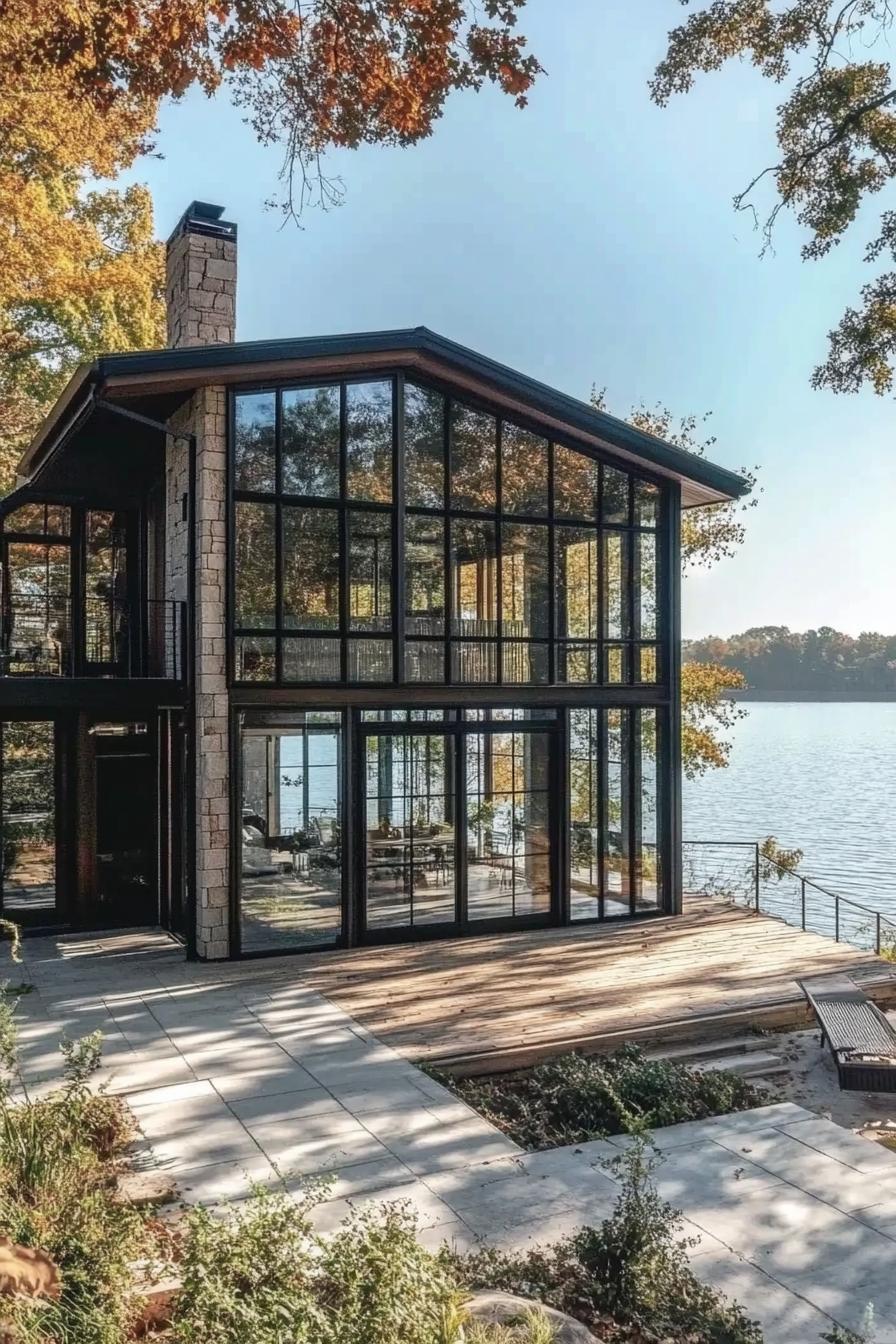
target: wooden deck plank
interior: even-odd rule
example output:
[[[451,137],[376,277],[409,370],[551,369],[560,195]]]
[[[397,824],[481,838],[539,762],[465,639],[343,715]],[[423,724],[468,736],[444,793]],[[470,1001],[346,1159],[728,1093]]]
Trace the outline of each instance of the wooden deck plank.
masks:
[[[385,1041],[412,1058],[440,1058],[540,1047],[581,1038],[593,1042],[626,1030],[655,1029],[658,1035],[675,1023],[801,1001],[798,980],[806,976],[845,972],[881,983],[881,991],[896,994],[896,968],[873,955],[713,899],[694,896],[681,916],[619,926],[592,926],[419,943],[313,955],[291,964],[303,983],[327,995]]]

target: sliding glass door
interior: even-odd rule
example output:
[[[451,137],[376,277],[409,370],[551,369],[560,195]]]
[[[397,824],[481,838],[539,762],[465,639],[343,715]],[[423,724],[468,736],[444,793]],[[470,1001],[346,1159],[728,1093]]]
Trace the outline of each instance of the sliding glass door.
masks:
[[[439,731],[410,724],[363,730],[363,833],[357,845],[362,858],[360,923],[362,936],[368,941],[480,930],[490,923],[503,927],[549,921],[555,908],[555,851],[550,788],[555,729],[531,727],[522,723],[484,720],[479,724],[456,719]]]

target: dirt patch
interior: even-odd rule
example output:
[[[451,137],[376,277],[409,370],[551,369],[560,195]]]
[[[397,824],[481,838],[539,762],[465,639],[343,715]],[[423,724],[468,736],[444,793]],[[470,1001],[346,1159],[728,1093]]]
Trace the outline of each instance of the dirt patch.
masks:
[[[769,1047],[788,1064],[788,1071],[763,1081],[773,1099],[793,1101],[867,1137],[888,1141],[886,1146],[896,1146],[896,1094],[840,1091],[836,1069],[829,1049],[819,1043],[818,1028],[769,1035]],[[886,1017],[896,1026],[896,1012],[889,1012]]]

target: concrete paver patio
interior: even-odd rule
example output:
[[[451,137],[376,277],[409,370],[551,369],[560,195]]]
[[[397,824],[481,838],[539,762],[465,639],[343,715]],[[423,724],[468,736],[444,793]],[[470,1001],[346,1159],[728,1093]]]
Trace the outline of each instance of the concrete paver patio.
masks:
[[[529,1155],[316,990],[303,986],[300,961],[290,984],[270,977],[260,962],[249,973],[224,980],[214,966],[188,965],[162,936],[135,933],[98,941],[36,940],[26,945],[26,970],[35,990],[19,1000],[22,1084],[34,1096],[59,1081],[59,1038],[103,1030],[102,1082],[128,1100],[144,1138],[141,1162],[173,1174],[185,1200],[219,1204],[245,1198],[255,1182],[298,1195],[315,1176],[330,1181],[313,1216],[321,1230],[332,1229],[355,1208],[406,1199],[417,1209],[423,1241],[467,1247],[484,1241],[511,1249],[545,1243],[609,1214],[619,1188],[612,1162],[630,1141],[622,1137]],[[789,1102],[658,1131],[654,1138],[664,1157],[654,1176],[661,1195],[685,1213],[694,1271],[741,1302],[764,1325],[768,1344],[809,1344],[836,1323],[856,1328],[872,1304],[878,1344],[896,1343],[896,1155]]]

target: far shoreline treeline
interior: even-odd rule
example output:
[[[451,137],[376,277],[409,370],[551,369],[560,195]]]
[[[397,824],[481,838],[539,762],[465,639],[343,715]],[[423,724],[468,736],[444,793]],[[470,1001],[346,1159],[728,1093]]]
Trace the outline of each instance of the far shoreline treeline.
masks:
[[[734,699],[753,701],[862,701],[896,700],[896,636],[864,631],[857,638],[827,627],[797,633],[784,626],[755,627],[736,635],[682,641],[683,661],[713,663],[741,672],[746,682],[746,690],[730,693]]]

